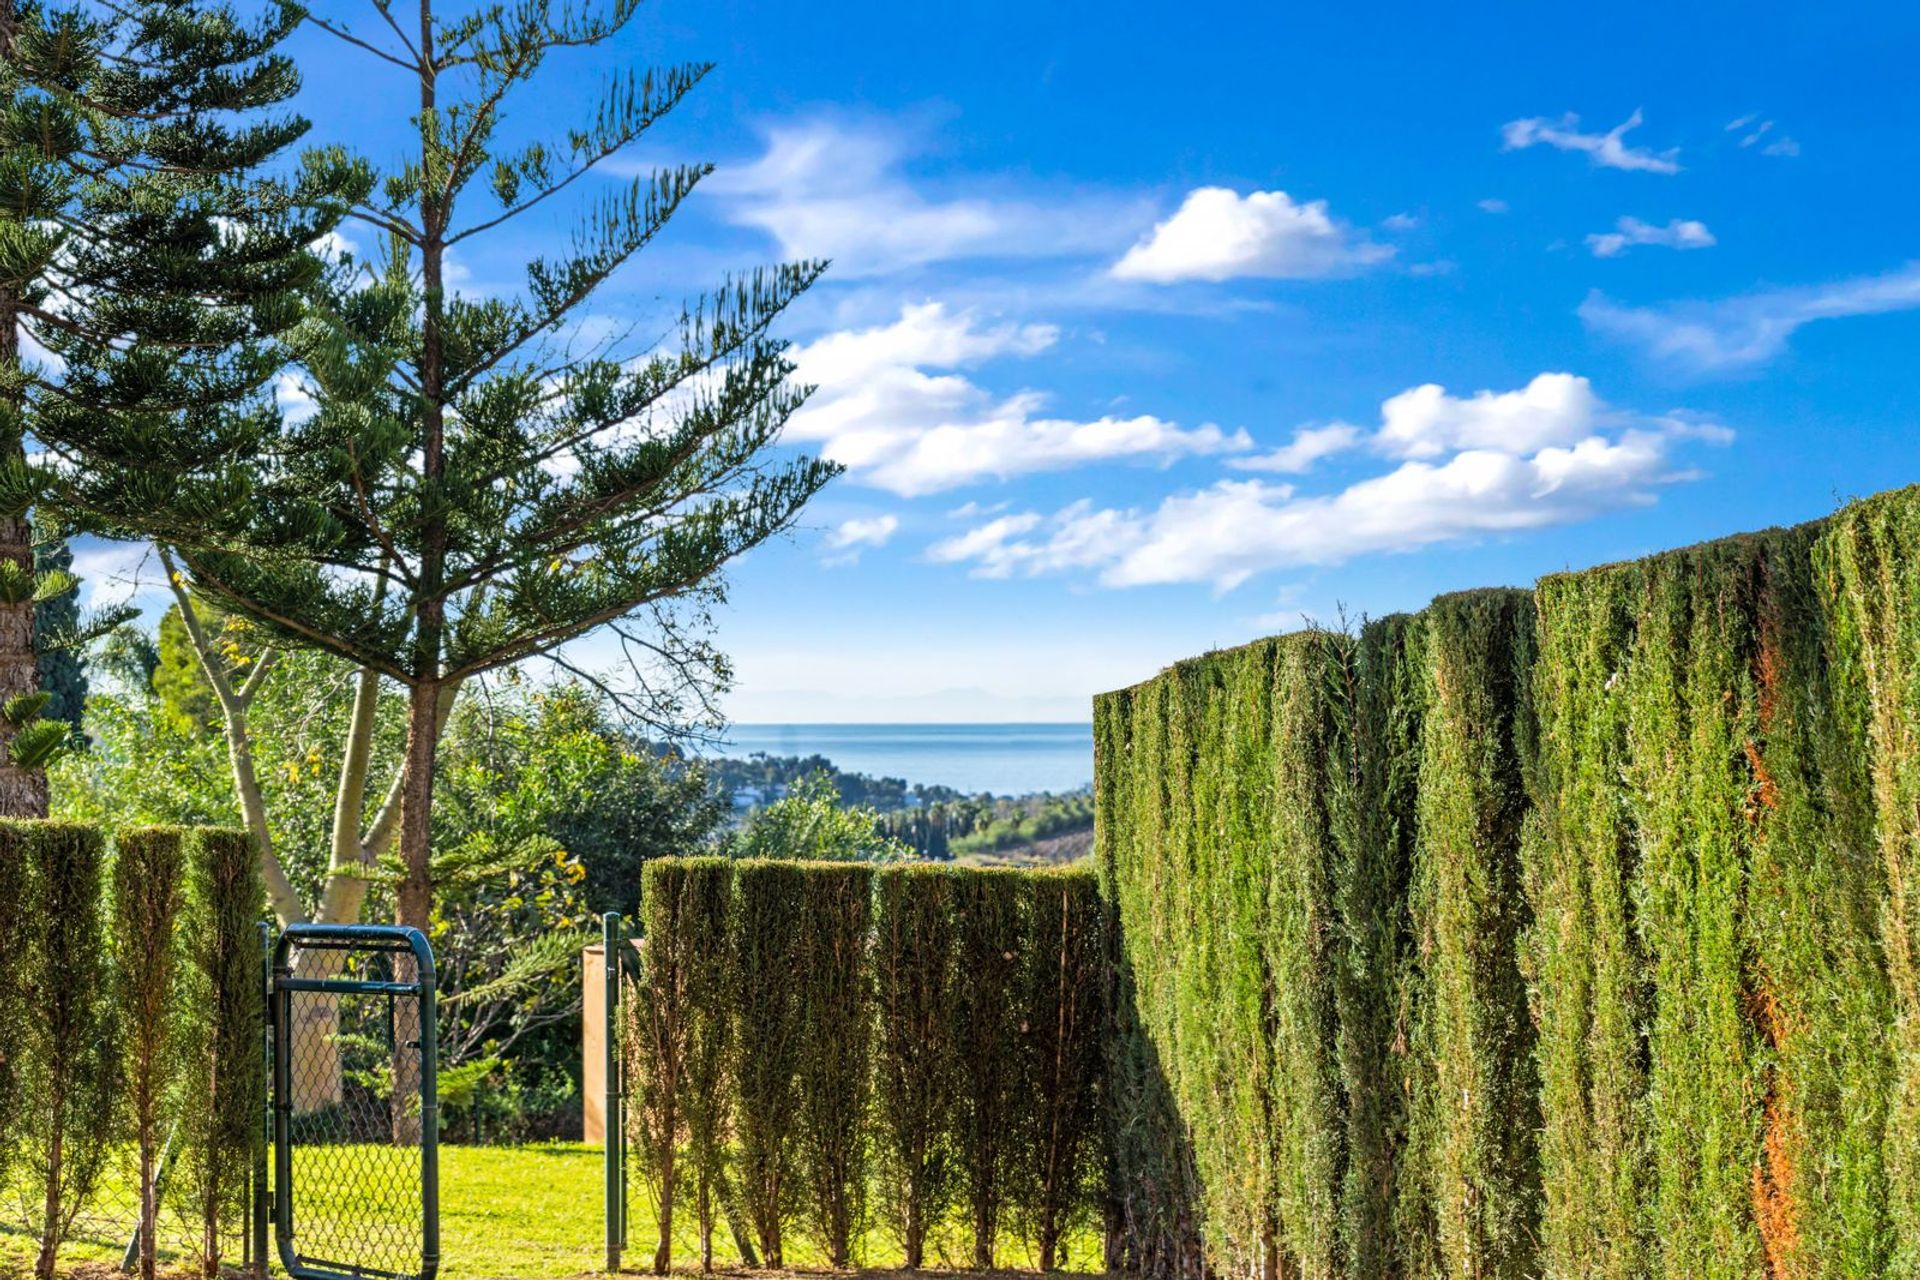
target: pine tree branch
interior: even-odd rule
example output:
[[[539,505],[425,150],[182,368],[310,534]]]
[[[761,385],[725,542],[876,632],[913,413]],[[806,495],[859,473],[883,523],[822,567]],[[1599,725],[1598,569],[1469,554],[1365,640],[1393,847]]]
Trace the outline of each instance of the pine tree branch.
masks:
[[[415,248],[422,247],[425,234],[394,215],[355,202],[347,211],[347,216],[389,232]]]
[[[420,69],[417,53],[414,53],[414,61],[410,62],[398,57],[360,37],[345,28],[318,17],[309,12],[306,16],[306,20],[337,38],[366,52],[402,70],[418,74]],[[409,45],[409,53],[413,52]]]
[[[370,0],[372,6],[394,33],[413,60],[413,66],[417,67],[420,62],[420,52],[408,34],[392,15],[390,3],[385,0]]]

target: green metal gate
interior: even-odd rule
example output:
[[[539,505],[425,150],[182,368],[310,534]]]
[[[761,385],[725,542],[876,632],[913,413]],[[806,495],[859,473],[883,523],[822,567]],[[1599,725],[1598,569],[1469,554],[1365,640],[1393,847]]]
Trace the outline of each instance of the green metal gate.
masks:
[[[270,1012],[273,1090],[273,1219],[279,1262],[294,1280],[433,1280],[439,1261],[437,1033],[432,951],[419,930],[394,926],[290,925],[281,935],[273,955]]]

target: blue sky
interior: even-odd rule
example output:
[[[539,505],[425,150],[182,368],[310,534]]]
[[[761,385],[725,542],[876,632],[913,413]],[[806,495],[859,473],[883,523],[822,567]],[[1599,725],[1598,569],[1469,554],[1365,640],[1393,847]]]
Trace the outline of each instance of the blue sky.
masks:
[[[515,121],[533,131],[578,117],[606,71],[634,63],[713,58],[719,68],[620,168],[711,158],[721,169],[597,308],[643,322],[731,268],[802,254],[833,257],[835,268],[787,324],[804,377],[821,385],[791,437],[849,465],[792,537],[739,565],[718,633],[739,674],[728,709],[742,721],[1083,719],[1088,697],[1196,652],[1334,616],[1417,608],[1439,591],[1504,583],[1829,511],[1843,498],[1913,481],[1920,388],[1920,240],[1913,215],[1920,100],[1909,87],[1920,12],[1904,6],[1343,6],[650,2],[615,47],[557,58]],[[316,140],[349,139],[378,159],[398,155],[396,73],[313,32],[298,39]],[[461,264],[468,288],[512,279],[528,240],[493,245]]]

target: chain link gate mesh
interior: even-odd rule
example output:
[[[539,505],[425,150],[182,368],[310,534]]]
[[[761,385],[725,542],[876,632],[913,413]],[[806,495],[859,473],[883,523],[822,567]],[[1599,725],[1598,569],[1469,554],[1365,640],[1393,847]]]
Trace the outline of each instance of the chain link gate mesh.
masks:
[[[282,934],[274,959],[272,1016],[274,1079],[274,1221],[280,1263],[297,1280],[432,1280],[438,1265],[438,1136],[436,1022],[432,952],[418,930],[386,926],[292,926]]]

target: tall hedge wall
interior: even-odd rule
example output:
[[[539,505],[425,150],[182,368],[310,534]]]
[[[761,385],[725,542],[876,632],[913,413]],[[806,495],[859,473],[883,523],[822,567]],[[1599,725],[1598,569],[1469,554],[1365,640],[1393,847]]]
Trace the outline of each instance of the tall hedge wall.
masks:
[[[1116,1257],[1191,1275],[1183,1230],[1216,1269],[1290,1276],[1810,1277],[1920,1274],[1920,663],[1920,489],[1852,505],[1829,520],[1543,580],[1534,591],[1469,593],[1347,633],[1305,632],[1190,661],[1096,702],[1097,849],[1119,936],[1108,1092],[1135,1125],[1109,1142]]]
[[[910,1267],[933,1260],[988,1268],[1009,1260],[1016,1238],[1041,1265],[1095,1263],[1084,1251],[1068,1258],[1073,1231],[1094,1222],[1101,1204],[1102,1107],[1110,1010],[1109,913],[1090,871],[973,870],[949,867],[668,859],[649,863],[642,877],[643,969],[632,1002],[635,1146],[662,1196],[694,1203],[703,1228],[703,1264],[714,1264],[710,1230],[719,1201],[734,1198],[766,1264],[793,1263],[803,1250],[837,1266],[859,1261],[869,1224],[900,1245]],[[672,1262],[665,1234],[655,1263]]]
[[[260,1049],[262,974],[257,929],[265,904],[256,858],[245,833],[203,829],[144,828],[107,835],[82,824],[0,821],[0,1079],[0,1216],[39,1243],[36,1271],[50,1276],[66,1241],[81,1227],[122,1240],[141,1227],[143,1269],[151,1271],[156,1247],[185,1256],[202,1275],[216,1275],[242,1218],[264,1104]],[[155,1189],[159,1138],[174,1129],[179,1168],[166,1192],[168,1215],[162,1219]]]

